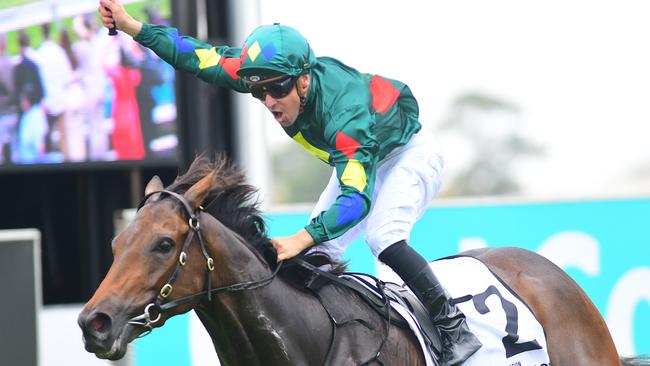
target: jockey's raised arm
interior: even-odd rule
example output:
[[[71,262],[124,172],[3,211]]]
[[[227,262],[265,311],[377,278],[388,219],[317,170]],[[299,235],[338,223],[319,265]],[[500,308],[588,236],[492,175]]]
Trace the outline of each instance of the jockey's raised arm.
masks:
[[[115,27],[133,37],[135,41],[150,49],[162,59],[175,68],[190,73],[211,84],[226,87],[242,93],[250,92],[248,85],[237,74],[240,64],[241,48],[225,46],[216,46],[188,36],[181,35],[176,28],[160,25],[144,24],[128,14],[124,7],[118,0],[101,0],[99,10],[101,19],[104,25],[109,28]]]

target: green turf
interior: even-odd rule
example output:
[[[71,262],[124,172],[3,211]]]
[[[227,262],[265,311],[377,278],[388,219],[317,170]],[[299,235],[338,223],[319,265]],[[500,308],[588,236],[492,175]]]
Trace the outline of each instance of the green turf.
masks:
[[[150,8],[157,9],[161,16],[165,18],[169,18],[171,13],[171,5],[169,0],[144,0],[144,1],[132,3],[125,6],[130,15],[144,22],[148,21],[145,14],[145,9]],[[69,17],[53,23],[52,30],[53,40],[58,41],[59,37],[58,31],[59,27],[63,27],[67,28],[73,43],[77,39],[76,35],[72,29],[72,25],[73,17]],[[32,48],[37,48],[42,42],[42,36],[39,24],[24,28],[30,38],[30,43]],[[18,31],[7,32],[7,52],[11,55],[17,55],[19,51],[18,42]],[[9,7],[6,3],[13,4],[10,6],[20,5],[31,2],[35,2],[35,0],[0,0],[0,9]]]
[[[3,0],[0,4],[0,10],[16,6],[34,2],[39,1],[37,0]]]

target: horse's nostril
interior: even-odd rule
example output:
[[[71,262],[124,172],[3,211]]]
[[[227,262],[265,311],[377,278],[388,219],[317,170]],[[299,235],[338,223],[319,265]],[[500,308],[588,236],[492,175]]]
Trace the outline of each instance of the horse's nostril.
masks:
[[[109,316],[103,313],[97,313],[90,318],[88,322],[90,328],[93,332],[98,333],[102,333],[106,332],[110,329],[111,325],[111,320]]]

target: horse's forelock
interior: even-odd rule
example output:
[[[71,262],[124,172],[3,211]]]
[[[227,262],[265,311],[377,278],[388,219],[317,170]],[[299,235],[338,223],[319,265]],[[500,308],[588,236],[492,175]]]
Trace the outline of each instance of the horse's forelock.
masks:
[[[269,264],[275,264],[274,253],[267,234],[267,230],[259,208],[259,202],[256,198],[257,192],[256,188],[245,183],[245,174],[223,154],[218,154],[212,161],[204,155],[197,156],[192,163],[185,174],[179,175],[176,179],[167,189],[177,193],[182,194],[204,177],[216,171],[217,177],[213,186],[202,204],[208,212],[223,224],[246,239],[247,242],[263,255]]]
[[[216,172],[217,178],[211,188],[210,186],[210,192],[202,204],[206,204],[213,200],[219,193],[232,187],[243,183],[245,178],[242,172],[238,170],[232,162],[223,154],[219,154],[212,160],[204,155],[197,156],[192,163],[185,174],[178,176],[172,184],[167,187],[168,190],[181,194],[183,194],[203,178],[213,172]]]

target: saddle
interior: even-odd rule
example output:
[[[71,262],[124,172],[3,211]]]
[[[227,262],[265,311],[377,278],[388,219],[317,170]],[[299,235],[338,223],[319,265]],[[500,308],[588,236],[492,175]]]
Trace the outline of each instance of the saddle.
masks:
[[[545,332],[536,317],[524,302],[479,260],[466,256],[455,256],[434,261],[430,265],[450,295],[452,300],[472,323],[472,330],[484,345],[463,364],[469,366],[498,365],[548,365],[550,359],[547,352]],[[442,348],[439,337],[422,305],[407,289],[396,284],[383,282],[367,274],[351,273],[335,274],[323,271],[307,262],[300,265],[308,275],[301,280],[304,285],[306,277],[308,287],[321,301],[326,310],[332,313],[330,317],[347,321],[373,321],[376,326],[376,319],[372,313],[368,314],[367,306],[358,306],[353,310],[350,302],[340,303],[342,296],[356,295],[386,319],[397,326],[404,326],[405,320],[416,334],[430,365],[435,365]],[[401,316],[390,310],[388,304],[395,305]],[[417,325],[413,319],[418,319]]]
[[[363,319],[368,316],[362,312],[353,312],[338,305],[336,300],[340,294],[341,288],[349,289],[354,293],[387,321],[394,325],[404,329],[410,329],[415,332],[419,331],[429,352],[435,359],[439,359],[442,349],[442,343],[438,332],[432,322],[428,311],[417,297],[407,288],[395,283],[382,281],[375,277],[367,274],[350,272],[345,272],[337,275],[324,271],[312,264],[300,258],[294,258],[295,263],[313,272],[305,285],[319,298],[335,325],[343,325],[354,321],[367,325],[371,324],[369,319]],[[400,305],[407,310],[412,318],[412,322],[407,321],[401,313],[396,309],[396,305]],[[418,329],[414,329],[411,324],[415,324]]]

